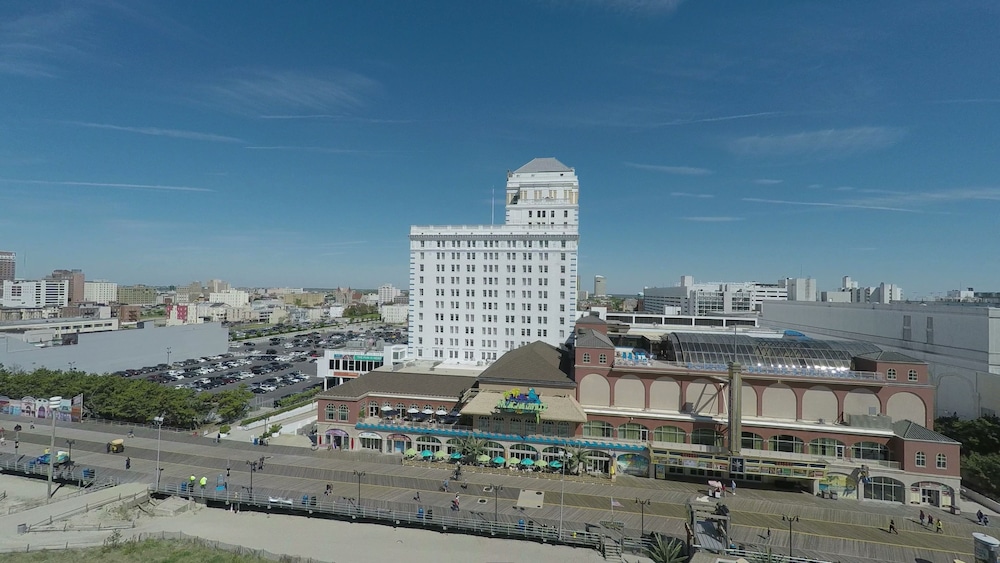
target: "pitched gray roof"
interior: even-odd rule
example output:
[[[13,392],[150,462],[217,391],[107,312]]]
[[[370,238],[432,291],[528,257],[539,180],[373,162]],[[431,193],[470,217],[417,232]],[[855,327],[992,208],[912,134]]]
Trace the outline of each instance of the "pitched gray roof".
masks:
[[[607,322],[600,318],[598,314],[594,312],[590,312],[587,314],[583,315],[577,319],[576,324],[591,325],[607,325]]]
[[[536,158],[514,171],[517,173],[554,172],[572,172],[572,169],[568,167],[556,159],[549,157],[543,158]]]
[[[576,334],[575,343],[576,347],[592,348],[615,349],[614,345],[606,335],[594,329],[583,329],[582,333]]]
[[[540,341],[537,341],[527,345],[507,352],[479,375],[478,379],[483,382],[505,384],[509,383],[522,385],[534,383],[540,386],[550,386],[573,388],[576,384],[559,368],[562,364],[562,350]]]
[[[929,429],[909,420],[901,420],[893,423],[893,430],[896,435],[906,440],[912,440],[945,443],[960,443],[955,440]]]
[[[387,393],[397,395],[437,396],[457,399],[477,382],[472,376],[464,376],[433,374],[417,374],[400,371],[395,372],[389,371],[375,370],[319,393],[318,398],[356,399],[372,393]]]
[[[881,351],[863,354],[859,354],[858,357],[884,362],[904,363],[915,364],[925,364],[926,362],[898,352],[890,351]]]

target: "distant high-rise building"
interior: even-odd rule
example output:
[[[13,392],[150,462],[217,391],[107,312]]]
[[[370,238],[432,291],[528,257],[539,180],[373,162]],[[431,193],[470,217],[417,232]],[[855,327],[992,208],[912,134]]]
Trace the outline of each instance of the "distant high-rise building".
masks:
[[[604,297],[607,295],[606,288],[606,281],[605,277],[597,274],[594,278],[594,297]]]
[[[578,206],[579,184],[575,171],[553,158],[537,158],[507,175],[505,221],[503,225],[412,226],[410,233],[410,289],[409,346],[411,355],[420,358],[461,361],[490,361],[515,348],[540,340],[555,346],[563,344],[571,333],[575,318],[577,291]]]
[[[12,281],[15,279],[16,269],[16,253],[8,251],[0,251],[0,281]]]
[[[390,284],[384,284],[378,288],[377,292],[378,296],[378,304],[391,304],[401,293],[399,289]]]
[[[140,284],[131,286],[118,286],[118,295],[117,302],[123,305],[155,305],[157,292],[155,288]]]
[[[681,284],[673,287],[648,287],[644,289],[643,311],[655,314],[663,314],[667,311],[678,311],[682,314],[701,316],[706,315],[751,313],[760,310],[763,301],[772,300],[787,300],[788,292],[784,281],[777,283],[744,282],[726,283],[713,282],[705,283],[694,283],[693,276],[681,276]]]
[[[67,307],[68,303],[68,280],[17,280],[13,281],[7,280],[0,282],[0,307],[17,308]]]
[[[790,301],[817,301],[817,295],[816,280],[809,278],[787,278],[785,281],[787,292],[787,299]]]
[[[118,283],[103,280],[97,280],[93,281],[84,281],[84,301],[104,304],[108,304],[117,302],[117,295]]]
[[[68,281],[68,305],[75,305],[85,301],[85,276],[82,270],[78,269],[60,269],[52,272],[47,278],[53,280],[64,280]]]
[[[210,279],[207,285],[208,293],[217,293],[224,292],[232,288],[229,283],[222,280],[214,279]]]

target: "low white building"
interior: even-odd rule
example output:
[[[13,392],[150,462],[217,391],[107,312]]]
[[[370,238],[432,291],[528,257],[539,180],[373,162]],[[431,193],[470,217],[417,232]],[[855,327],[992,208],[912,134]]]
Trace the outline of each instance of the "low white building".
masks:
[[[117,301],[118,284],[114,282],[99,280],[93,281],[84,281],[84,301],[105,304],[113,303]]]
[[[328,308],[328,314],[330,318],[343,318],[345,311],[345,306],[341,305],[333,305]]]
[[[232,289],[228,289],[218,292],[210,292],[208,300],[209,303],[222,303],[234,307],[240,307],[250,304],[250,294],[245,291]]]
[[[352,379],[380,367],[402,365],[407,360],[407,348],[406,344],[386,345],[381,341],[372,342],[352,341],[344,348],[329,350],[324,350],[324,355],[317,363],[317,377],[323,379],[324,389],[342,384],[347,380]]]
[[[119,323],[117,318],[96,319],[92,318],[51,318],[8,322],[0,323],[0,333],[12,335],[27,343],[39,345],[44,345],[73,342],[63,342],[64,338],[74,339],[77,334],[112,331],[119,329]]]
[[[380,316],[383,322],[391,324],[405,324],[408,320],[408,313],[409,309],[408,305],[394,305],[384,304],[379,307]]]
[[[726,315],[743,313],[747,314],[759,311],[763,302],[775,300],[786,301],[789,296],[786,279],[776,283],[746,282],[717,282],[695,283],[693,276],[686,275],[681,277],[679,285],[672,287],[646,287],[643,292],[643,312],[662,315],[678,311],[685,315]],[[803,283],[803,293],[807,289]]]
[[[3,280],[0,284],[0,307],[23,308],[64,307],[68,305],[69,291],[69,280]]]

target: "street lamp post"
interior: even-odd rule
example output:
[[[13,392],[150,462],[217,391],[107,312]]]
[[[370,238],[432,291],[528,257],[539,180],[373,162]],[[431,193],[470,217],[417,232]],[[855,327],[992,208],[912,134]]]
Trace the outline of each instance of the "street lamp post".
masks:
[[[52,494],[53,477],[54,471],[54,466],[57,460],[57,456],[55,450],[55,441],[56,413],[61,403],[62,399],[59,395],[49,398],[49,415],[52,421],[50,441],[49,458],[49,465],[47,485],[47,492],[46,503],[50,502]]]
[[[498,522],[498,496],[499,492],[503,490],[503,487],[500,485],[491,484],[490,486],[493,490],[494,498],[494,527]]]
[[[170,358],[172,351],[172,347],[168,347],[166,348],[167,362],[168,367],[170,364]]]
[[[165,418],[161,415],[153,418],[154,423],[156,424],[158,429],[157,436],[157,446],[156,469],[156,488],[159,489],[161,469],[160,464],[160,440],[162,425]]]
[[[68,362],[70,372],[75,371],[75,366],[76,362],[74,361],[69,361],[71,362]]]
[[[561,450],[559,454],[560,461],[561,477],[560,509],[559,522],[559,526],[558,530],[560,541],[562,538],[563,525],[564,503],[566,461],[567,454],[565,450]]]
[[[640,537],[644,536],[644,511],[645,507],[651,505],[651,499],[640,500],[639,498],[636,498],[635,501],[640,507],[641,515],[641,520]]]
[[[357,508],[359,515],[361,512],[361,485],[362,479],[365,475],[364,471],[353,470],[353,474],[357,477],[358,483]]]
[[[782,515],[782,520],[788,522],[789,533],[788,556],[790,560],[792,558],[793,548],[793,531],[792,527],[794,522],[798,522],[799,518],[797,515],[795,516]]]
[[[248,492],[250,501],[253,502],[253,477],[255,472],[259,470],[261,464],[257,461],[251,461],[247,460],[246,463],[249,468],[250,474],[250,484]]]
[[[68,447],[68,463],[72,465],[73,463],[72,452],[72,448],[75,443],[75,439],[68,439],[67,438],[66,443]]]

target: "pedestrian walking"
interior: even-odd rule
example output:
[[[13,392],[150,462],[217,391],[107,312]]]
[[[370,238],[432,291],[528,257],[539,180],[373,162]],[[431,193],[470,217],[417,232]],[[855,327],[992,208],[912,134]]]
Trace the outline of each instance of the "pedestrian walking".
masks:
[[[127,435],[128,438],[134,438],[134,430],[132,429],[130,429]]]
[[[262,456],[259,459],[259,463],[258,470],[262,470],[264,466],[265,458],[266,457]]]
[[[983,521],[984,515],[981,509],[977,511],[977,520],[980,525],[982,525]]]
[[[449,492],[449,480],[447,479],[443,481],[442,486],[442,490],[445,492]]]
[[[231,467],[229,463],[227,462],[226,472],[226,476],[229,477],[230,477]]]
[[[131,466],[131,461],[130,457],[127,457],[125,461],[125,468],[126,470],[130,470]]]
[[[189,478],[189,491],[193,492],[196,482],[196,477],[193,473]]]
[[[418,490],[413,498],[415,501],[419,503],[421,500],[420,493]]]
[[[938,518],[936,522],[936,533],[943,533],[943,527],[942,522],[940,518]]]
[[[928,513],[927,516],[927,522],[929,526],[934,526],[934,519],[932,515]]]
[[[924,526],[926,518],[926,516],[923,510],[920,510],[919,516],[919,520],[921,525]]]
[[[736,494],[736,484],[735,480],[731,480],[731,494],[735,496]]]
[[[891,519],[889,524],[889,528],[888,529],[889,533],[894,533],[898,535],[898,531],[895,524],[894,520]]]
[[[330,496],[332,493],[332,484],[327,484],[324,493],[325,496]]]
[[[771,537],[771,529],[769,528],[768,527],[766,535],[767,539],[770,539]]]

